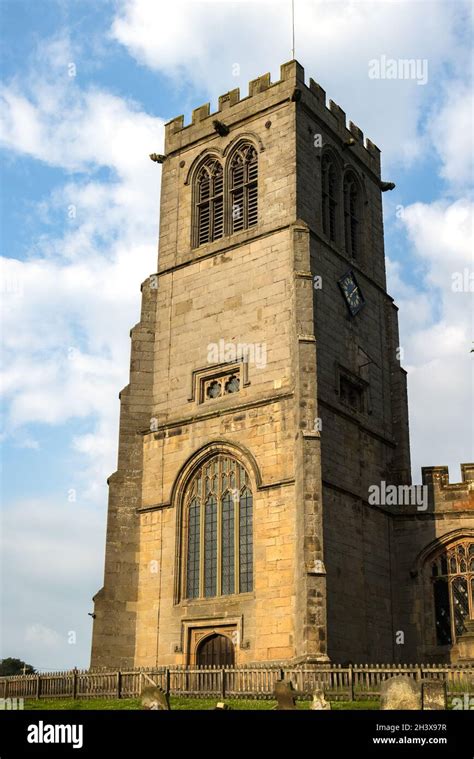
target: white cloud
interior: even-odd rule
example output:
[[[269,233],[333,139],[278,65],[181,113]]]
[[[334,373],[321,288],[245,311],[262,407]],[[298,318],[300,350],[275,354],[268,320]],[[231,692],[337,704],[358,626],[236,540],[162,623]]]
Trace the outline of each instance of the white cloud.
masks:
[[[474,174],[473,115],[473,93],[470,83],[458,81],[454,81],[445,87],[445,95],[442,106],[435,112],[430,120],[429,130],[434,147],[440,156],[443,164],[441,175],[456,191],[472,189]]]
[[[467,3],[389,1],[357,2],[350,0],[331,1],[299,0],[295,4],[296,56],[305,67],[307,79],[310,75],[327,90],[328,95],[342,106],[350,118],[361,126],[367,135],[383,149],[384,164],[386,168],[395,163],[409,163],[419,158],[429,143],[420,124],[422,110],[430,101],[439,102],[440,84],[446,76],[464,76],[469,69],[469,41],[462,45],[458,34],[460,21],[469,8]],[[247,81],[271,70],[273,80],[279,79],[279,65],[291,58],[291,7],[289,2],[249,2],[178,0],[174,3],[158,4],[151,0],[128,0],[122,2],[112,27],[112,35],[141,63],[172,78],[175,86],[183,90],[189,84],[213,99],[215,108],[218,95],[240,85],[242,97],[247,95]],[[426,59],[428,63],[428,85],[420,86],[409,80],[375,80],[368,77],[369,61],[383,55],[396,59]],[[235,77],[236,63],[241,73]]]
[[[43,200],[38,210],[46,225],[44,233],[34,242],[27,260],[2,259],[4,365],[1,388],[9,403],[6,419],[7,430],[15,434],[17,427],[34,423],[62,424],[69,419],[95,417],[97,429],[83,437],[75,435],[72,448],[91,461],[84,473],[90,497],[105,497],[105,478],[113,469],[117,442],[118,392],[128,380],[129,329],[139,318],[140,282],[156,268],[156,244],[160,172],[147,155],[161,148],[163,136],[163,120],[144,113],[134,103],[97,89],[82,89],[67,74],[67,63],[73,55],[67,41],[56,39],[40,53],[41,73],[2,87],[3,121],[0,131],[1,144],[10,151],[76,173],[77,179],[69,180]],[[108,180],[97,179],[97,170],[106,168],[111,172]]]
[[[24,437],[16,442],[16,447],[21,448],[33,450],[40,450],[40,445],[38,441],[30,437]]]
[[[3,512],[0,545],[2,560],[2,593],[1,656],[15,656],[43,669],[57,669],[88,665],[90,652],[91,619],[87,613],[92,610],[92,596],[101,586],[105,532],[103,511],[92,507],[83,502],[70,503],[65,496],[62,500],[53,495],[49,497],[13,501]]]
[[[25,641],[28,643],[41,646],[43,650],[48,648],[57,647],[61,641],[61,637],[58,632],[47,627],[41,624],[33,624],[28,626],[25,633]]]
[[[399,307],[401,340],[405,353],[404,365],[408,372],[408,382],[413,476],[419,481],[421,466],[444,464],[450,465],[452,482],[459,478],[459,463],[472,459],[474,438],[472,407],[472,366],[471,345],[472,293],[467,290],[457,291],[453,286],[452,273],[472,270],[472,227],[474,206],[464,198],[453,202],[439,201],[429,204],[417,203],[404,209],[403,220],[411,247],[413,264],[422,261],[425,267],[424,282],[428,292],[420,294],[419,289],[406,284],[399,275],[399,266],[391,264],[388,268],[389,288],[395,296]]]

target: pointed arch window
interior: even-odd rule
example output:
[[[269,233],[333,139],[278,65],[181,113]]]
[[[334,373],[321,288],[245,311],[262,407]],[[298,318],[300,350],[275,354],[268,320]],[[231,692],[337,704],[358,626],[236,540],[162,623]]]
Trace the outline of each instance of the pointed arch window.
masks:
[[[343,189],[344,195],[344,212],[345,234],[345,245],[346,251],[351,257],[355,258],[359,255],[360,249],[360,186],[353,172],[349,171],[344,178],[344,185]]]
[[[250,592],[253,588],[253,499],[249,477],[244,467],[233,458],[219,454],[206,462],[194,475],[186,490],[184,498],[184,532],[183,541],[185,559],[183,588],[186,599],[211,597]]]
[[[230,224],[232,233],[255,226],[258,220],[258,156],[255,147],[249,144],[244,144],[238,148],[232,156],[230,166],[230,211],[231,219]]]
[[[439,645],[452,645],[465,629],[465,620],[474,618],[474,542],[472,538],[459,541],[445,548],[430,561],[430,571],[433,587],[435,615],[436,637]]]
[[[334,163],[330,156],[326,153],[322,158],[322,222],[323,232],[329,240],[336,242],[336,225],[337,203],[337,189],[336,172]]]
[[[196,200],[195,215],[196,219],[195,236],[195,247],[223,237],[224,231],[224,197],[223,174],[222,166],[218,160],[213,158],[208,158],[200,168],[196,176],[195,196]]]

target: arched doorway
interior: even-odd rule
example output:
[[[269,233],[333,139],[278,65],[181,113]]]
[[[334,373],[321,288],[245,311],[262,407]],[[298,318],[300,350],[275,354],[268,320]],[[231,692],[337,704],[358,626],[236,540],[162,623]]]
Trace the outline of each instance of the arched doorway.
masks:
[[[232,641],[226,636],[218,634],[212,634],[204,639],[199,645],[196,654],[196,661],[197,665],[206,667],[217,666],[234,666],[234,647]]]

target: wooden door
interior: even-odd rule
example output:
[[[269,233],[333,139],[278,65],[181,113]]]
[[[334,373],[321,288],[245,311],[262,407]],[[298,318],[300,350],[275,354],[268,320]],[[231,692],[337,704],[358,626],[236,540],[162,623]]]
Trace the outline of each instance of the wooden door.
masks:
[[[230,639],[223,635],[217,634],[213,634],[202,641],[197,651],[196,662],[199,666],[209,667],[214,666],[234,666],[234,647]]]

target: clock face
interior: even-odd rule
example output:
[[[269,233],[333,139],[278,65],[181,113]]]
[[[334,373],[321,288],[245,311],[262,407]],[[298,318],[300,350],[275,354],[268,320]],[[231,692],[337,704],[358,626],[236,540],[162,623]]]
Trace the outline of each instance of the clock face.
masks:
[[[365,301],[354,275],[352,271],[350,271],[341,278],[338,283],[345,299],[350,312],[353,316],[358,313],[365,303]]]

